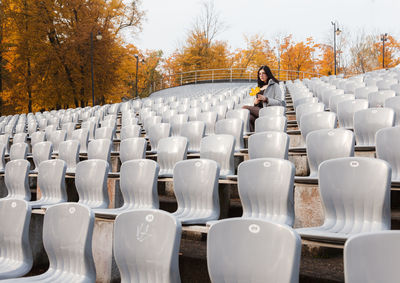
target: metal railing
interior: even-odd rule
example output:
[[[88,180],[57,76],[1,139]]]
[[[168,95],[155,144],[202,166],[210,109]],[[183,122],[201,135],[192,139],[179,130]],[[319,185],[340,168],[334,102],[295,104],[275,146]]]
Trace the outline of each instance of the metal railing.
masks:
[[[163,77],[163,79],[158,82],[153,82],[150,93],[152,92],[166,88],[191,84],[203,83],[226,82],[235,82],[239,81],[246,82],[257,82],[257,70],[252,68],[226,68],[224,69],[219,69],[197,70],[179,73]],[[276,78],[281,81],[300,79],[315,77],[319,77],[320,73],[305,72],[301,71],[277,69],[273,69],[271,70]]]

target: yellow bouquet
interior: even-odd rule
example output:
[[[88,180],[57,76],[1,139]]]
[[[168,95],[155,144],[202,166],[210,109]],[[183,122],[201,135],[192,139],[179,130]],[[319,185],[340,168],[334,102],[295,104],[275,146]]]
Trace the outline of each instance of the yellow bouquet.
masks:
[[[252,88],[249,94],[251,96],[255,96],[260,90],[260,88],[258,87],[254,88]]]

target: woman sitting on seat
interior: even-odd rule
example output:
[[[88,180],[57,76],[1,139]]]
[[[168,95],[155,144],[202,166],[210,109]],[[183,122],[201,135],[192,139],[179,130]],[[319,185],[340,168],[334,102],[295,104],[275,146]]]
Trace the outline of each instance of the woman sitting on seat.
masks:
[[[285,106],[284,94],[281,89],[279,85],[279,81],[274,77],[269,67],[265,65],[260,67],[258,71],[258,87],[260,87],[260,91],[256,94],[256,98],[254,101],[254,106],[243,106],[243,109],[248,109],[250,112],[250,131],[254,132],[255,121],[259,116],[259,110],[264,107],[273,106]]]

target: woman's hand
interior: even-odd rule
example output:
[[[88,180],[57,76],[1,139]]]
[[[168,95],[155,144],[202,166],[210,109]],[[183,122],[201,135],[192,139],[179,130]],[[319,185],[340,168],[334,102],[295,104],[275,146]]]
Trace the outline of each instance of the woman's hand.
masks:
[[[261,95],[258,95],[257,99],[260,101],[268,103],[268,98],[263,95],[259,94]]]

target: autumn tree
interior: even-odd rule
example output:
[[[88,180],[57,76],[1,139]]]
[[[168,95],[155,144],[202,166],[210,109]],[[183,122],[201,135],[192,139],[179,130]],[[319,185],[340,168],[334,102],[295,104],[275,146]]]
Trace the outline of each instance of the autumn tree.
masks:
[[[223,31],[224,26],[220,19],[219,15],[215,10],[212,2],[203,2],[201,13],[197,18],[191,30],[189,31],[184,44],[181,48],[176,50],[166,61],[164,67],[167,73],[172,74],[169,78],[174,79],[173,75],[194,70],[214,69],[230,68],[230,53],[226,42],[216,40],[216,36]],[[179,83],[170,79],[169,84],[172,85]]]
[[[317,60],[316,65],[318,70],[321,75],[329,76],[334,74],[334,53],[333,46],[326,44],[317,44],[316,47],[320,52],[321,54],[319,59]]]
[[[116,0],[106,1],[98,0],[88,1],[82,0],[60,1],[44,0],[40,1],[32,0],[1,1],[1,11],[8,15],[10,23],[7,27],[7,43],[9,47],[5,58],[2,51],[2,61],[6,60],[6,64],[1,69],[3,75],[5,68],[12,75],[7,78],[7,92],[3,92],[3,98],[7,101],[6,104],[18,112],[37,111],[42,108],[46,109],[85,106],[91,103],[91,66],[90,62],[91,46],[90,38],[93,34],[94,83],[97,103],[104,103],[111,100],[116,92],[123,96],[117,90],[124,89],[121,77],[120,66],[125,58],[126,51],[123,43],[119,36],[120,31],[126,28],[132,28],[132,32],[138,32],[143,15],[138,6],[138,0],[128,1]],[[101,33],[101,40],[96,40],[97,33]]]
[[[315,65],[314,64],[314,57],[315,45],[312,38],[307,38],[305,42],[301,41],[296,43],[292,40],[292,35],[288,35],[284,40],[282,44],[282,51],[281,60],[282,68],[288,70],[293,70],[297,71],[296,77],[299,78],[300,76],[300,72],[314,72]]]
[[[247,69],[255,70],[259,68],[259,66],[268,65],[271,69],[275,69],[277,66],[277,59],[273,49],[270,45],[269,41],[265,39],[259,35],[255,35],[251,36],[245,36],[246,45],[247,45],[246,49],[236,49],[232,58],[233,62],[232,67],[236,68],[240,68],[242,73]]]

